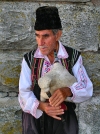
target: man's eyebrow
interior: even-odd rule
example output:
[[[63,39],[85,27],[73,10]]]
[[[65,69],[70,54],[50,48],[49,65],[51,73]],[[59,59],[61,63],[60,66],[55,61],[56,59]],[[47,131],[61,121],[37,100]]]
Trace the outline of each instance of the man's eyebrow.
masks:
[[[36,36],[40,34],[35,33]]]
[[[49,36],[49,34],[45,34],[42,36]]]

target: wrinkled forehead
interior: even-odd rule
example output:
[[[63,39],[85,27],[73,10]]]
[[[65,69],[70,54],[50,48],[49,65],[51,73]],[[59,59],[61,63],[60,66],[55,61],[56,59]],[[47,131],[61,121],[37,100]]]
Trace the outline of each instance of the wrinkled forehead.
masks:
[[[42,35],[40,36],[45,35],[52,35],[53,33],[53,31],[51,30],[38,30],[40,31],[36,30],[35,33],[35,35]]]

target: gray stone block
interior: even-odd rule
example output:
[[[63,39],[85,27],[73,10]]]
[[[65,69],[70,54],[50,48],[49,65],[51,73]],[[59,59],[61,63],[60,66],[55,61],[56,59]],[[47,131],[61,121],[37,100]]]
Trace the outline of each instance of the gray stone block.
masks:
[[[100,93],[99,96],[92,97],[91,99],[87,101],[80,104],[79,107],[79,122],[80,134],[100,134]]]
[[[64,44],[75,48],[82,51],[97,51],[98,49],[99,40],[98,31],[98,22],[100,22],[100,17],[99,19],[100,14],[99,10],[98,13],[95,8],[93,6],[77,5],[70,5],[66,4],[68,5],[59,6],[60,15],[62,20],[63,28],[63,32],[62,39],[61,39],[64,43]]]

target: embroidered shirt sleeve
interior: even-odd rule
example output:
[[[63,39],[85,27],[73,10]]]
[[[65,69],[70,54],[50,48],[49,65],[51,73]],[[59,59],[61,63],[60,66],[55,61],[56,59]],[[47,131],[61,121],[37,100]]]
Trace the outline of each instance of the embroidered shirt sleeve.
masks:
[[[82,61],[82,57],[80,55],[79,58],[75,65],[74,66],[72,70],[75,77],[76,77],[77,81],[76,83],[75,83],[70,87],[73,94],[73,97],[72,98],[68,98],[72,101],[78,103],[82,102],[88,99],[92,96],[93,92],[93,86],[91,80],[90,80],[86,71],[83,65]]]
[[[77,78],[81,81],[80,82],[76,84],[75,88],[77,89],[75,90],[80,90],[87,87],[87,78],[84,71],[83,70],[81,64],[78,71],[79,77]]]
[[[23,59],[22,63],[22,67],[20,75],[19,84],[19,92],[18,99],[21,107],[23,111],[31,114],[36,118],[39,118],[42,114],[43,112],[41,110],[37,109],[37,108],[39,104],[39,102],[32,91],[31,90],[31,83],[32,85],[31,80],[31,71],[27,64],[25,60]]]

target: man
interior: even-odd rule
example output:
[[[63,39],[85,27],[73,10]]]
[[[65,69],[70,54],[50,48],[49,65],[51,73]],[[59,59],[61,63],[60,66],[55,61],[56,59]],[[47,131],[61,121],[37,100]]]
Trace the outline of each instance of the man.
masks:
[[[63,46],[61,42],[59,41],[62,33],[62,27],[60,18],[58,13],[58,9],[56,7],[48,6],[42,6],[44,7],[39,7],[36,11],[36,18],[35,27],[34,25],[35,31],[36,39],[38,47],[34,52],[34,50],[24,55],[24,58],[23,58],[21,71],[19,83],[19,94],[18,99],[21,107],[23,111],[22,118],[22,120],[23,134],[78,134],[78,125],[76,116],[74,111],[75,107],[75,103],[79,103],[84,101],[88,99],[92,96],[93,90],[93,86],[91,81],[90,80],[82,63],[82,58],[80,54],[81,53],[76,50],[71,48]],[[65,87],[57,89],[56,90],[50,98],[49,101],[43,102],[40,101],[40,94],[41,90],[38,85],[38,78],[44,75],[51,69],[55,59],[54,54],[55,49],[60,63],[65,66],[68,71],[76,77],[77,81],[78,82],[74,83],[71,87]],[[65,123],[65,125],[62,121],[61,114],[63,118]],[[64,102],[64,106],[60,106],[62,102]],[[65,102],[66,97],[68,101],[69,102]]]

